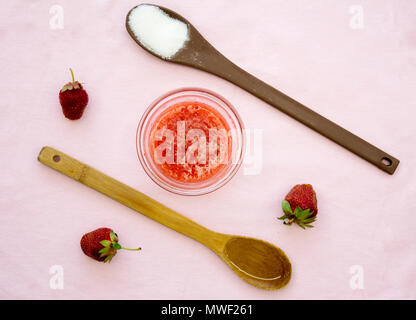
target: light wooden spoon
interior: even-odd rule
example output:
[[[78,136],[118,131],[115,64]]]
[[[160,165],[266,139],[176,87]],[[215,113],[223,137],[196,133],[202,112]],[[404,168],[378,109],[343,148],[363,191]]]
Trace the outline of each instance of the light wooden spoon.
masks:
[[[160,56],[141,43],[136,36],[129,23],[130,15],[137,6],[129,11],[126,18],[126,27],[128,32],[135,42],[151,54],[166,61],[185,65],[205,71],[218,76],[233,83],[274,107],[352,152],[371,163],[382,170],[390,174],[394,173],[399,163],[399,160],[322,116],[257,78],[240,68],[225,57],[208,42],[189,21],[177,13],[169,9],[156,5],[169,16],[186,24],[189,32],[189,40],[173,56],[166,58]]]
[[[233,271],[250,284],[259,288],[271,290],[281,288],[289,282],[291,275],[291,263],[283,251],[271,244],[264,241],[248,237],[228,235],[209,230],[145,195],[77,160],[59,151],[49,147],[43,147],[39,154],[38,160],[47,166],[58,171],[79,182],[96,190],[150,218],[205,245],[217,254]]]

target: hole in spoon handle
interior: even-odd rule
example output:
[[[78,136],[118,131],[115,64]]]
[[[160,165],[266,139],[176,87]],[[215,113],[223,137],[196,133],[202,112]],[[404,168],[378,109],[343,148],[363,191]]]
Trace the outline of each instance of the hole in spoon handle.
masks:
[[[38,156],[38,160],[42,163],[49,167],[58,171],[76,180],[81,181],[83,174],[87,171],[87,166],[81,162],[51,147],[46,146],[43,147]]]
[[[393,161],[389,158],[387,157],[383,157],[381,161],[383,165],[384,164],[385,166],[389,166],[388,167],[392,165]]]

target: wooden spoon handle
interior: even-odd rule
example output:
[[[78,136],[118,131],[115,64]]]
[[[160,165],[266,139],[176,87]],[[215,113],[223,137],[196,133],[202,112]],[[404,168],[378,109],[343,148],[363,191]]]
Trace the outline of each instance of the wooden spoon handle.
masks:
[[[240,68],[226,58],[214,48],[207,45],[199,48],[199,63],[195,67],[216,75],[235,84],[245,90],[312,129],[368,161],[389,174],[393,174],[399,164],[399,160],[376,147],[315,112]]]
[[[226,235],[214,232],[201,226],[198,224],[136,190],[73,158],[59,151],[49,147],[43,147],[39,154],[38,160],[47,166],[60,172],[77,181],[102,193],[136,211],[172,229],[200,242],[215,251],[222,249]]]

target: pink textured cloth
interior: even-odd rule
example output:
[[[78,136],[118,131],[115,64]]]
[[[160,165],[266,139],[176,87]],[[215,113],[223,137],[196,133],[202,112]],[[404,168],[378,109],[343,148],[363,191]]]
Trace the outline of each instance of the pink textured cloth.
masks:
[[[0,5],[1,127],[0,228],[3,240],[0,249],[0,298],[105,299],[349,299],[416,299],[416,185],[415,118],[416,30],[414,24],[415,1],[361,1],[358,7],[346,0],[290,1],[241,1],[235,6],[232,1],[159,1],[160,5],[168,7],[187,17],[216,48],[246,70],[401,160],[395,175],[389,175],[228,82],[197,70],[164,62],[145,52],[131,39],[125,29],[125,14],[137,3],[133,1],[21,1],[3,1]],[[185,197],[169,193],[153,183],[139,165],[135,147],[135,131],[142,113],[153,100],[167,91],[188,86],[204,87],[223,95],[236,107],[248,129],[261,129],[263,133],[263,160],[261,173],[254,175],[244,174],[244,168],[224,187],[211,194],[198,197]],[[44,144],[52,146],[145,193],[206,227],[220,232],[250,236],[266,240],[282,248],[294,264],[292,280],[284,289],[270,292],[254,288],[238,278],[216,255],[201,245],[40,164],[36,157]],[[315,228],[305,231],[295,226],[287,227],[275,218],[281,215],[280,202],[294,184],[311,183],[317,191],[319,213]],[[108,266],[89,259],[80,251],[79,242],[82,234],[102,226],[112,227],[118,234],[122,245],[130,247],[141,246],[142,252],[120,252]],[[62,116],[57,92],[70,79],[69,66],[89,93],[90,101],[82,120],[70,122]],[[63,270],[63,290],[54,285],[55,270]],[[63,29],[54,29],[59,22],[55,17],[61,7],[64,15]],[[361,274],[363,282],[356,281]]]

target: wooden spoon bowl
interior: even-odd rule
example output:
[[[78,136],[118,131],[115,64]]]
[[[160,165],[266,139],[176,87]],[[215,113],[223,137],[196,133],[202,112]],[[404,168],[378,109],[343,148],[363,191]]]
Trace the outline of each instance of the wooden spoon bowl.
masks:
[[[243,279],[254,286],[264,289],[278,289],[284,286],[289,282],[291,275],[291,265],[289,260],[283,251],[275,246],[264,241],[252,238],[232,236],[226,243],[220,256],[231,268],[235,272]]]

